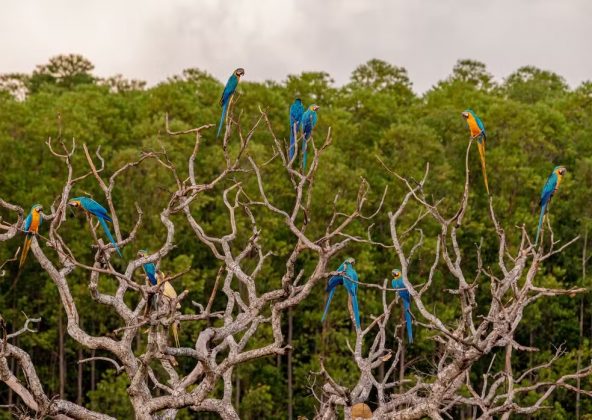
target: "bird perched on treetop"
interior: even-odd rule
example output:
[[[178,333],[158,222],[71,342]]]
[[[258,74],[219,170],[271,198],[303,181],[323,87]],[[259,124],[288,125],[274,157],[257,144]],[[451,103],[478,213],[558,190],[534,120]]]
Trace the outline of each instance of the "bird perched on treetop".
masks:
[[[566,172],[566,168],[563,166],[556,166],[551,174],[548,178],[543,188],[539,205],[541,206],[541,210],[538,225],[536,237],[535,242],[535,246],[538,242],[539,236],[542,226],[544,217],[549,203],[554,194],[559,187],[563,177]]]
[[[354,268],[355,259],[351,258],[347,258],[339,267],[337,270],[340,274],[330,278],[326,290],[329,294],[322,319],[322,323],[326,319],[331,301],[335,292],[337,286],[343,284],[347,291],[351,299],[352,307],[355,320],[356,329],[360,329],[361,327],[359,310],[357,297],[358,281],[358,275]]]
[[[106,209],[94,200],[90,198],[86,197],[78,197],[71,199],[68,203],[69,206],[81,208],[88,213],[94,215],[99,221],[109,240],[119,255],[122,256],[121,252],[114,239],[108,227],[107,222],[112,222],[112,220],[108,213]]]
[[[302,146],[303,162],[303,169],[306,169],[307,157],[307,143],[312,134],[312,132],[318,121],[317,111],[320,107],[315,104],[309,106],[307,110],[303,113],[301,122],[304,138]]]
[[[237,68],[230,77],[227,82],[224,89],[219,103],[222,108],[222,113],[217,134],[217,138],[220,135],[222,126],[226,118],[227,110],[232,97],[241,78],[245,73],[244,68]]]
[[[394,289],[399,289],[397,292],[401,298],[403,303],[403,307],[407,332],[408,340],[409,344],[413,343],[412,318],[410,310],[410,306],[411,298],[409,292],[405,286],[401,271],[397,269],[393,269],[392,272],[393,279],[391,284]]]
[[[20,259],[19,266],[19,270],[23,267],[30,247],[33,236],[37,234],[40,227],[42,223],[42,216],[41,216],[43,208],[40,204],[36,204],[32,206],[32,207],[28,215],[25,220],[24,227],[24,231],[26,235],[24,244]]]
[[[289,158],[290,162],[294,156],[295,150],[295,143],[297,139],[301,124],[302,116],[304,112],[304,107],[300,98],[296,98],[290,108],[290,137]]]
[[[482,172],[487,193],[489,194],[488,180],[486,171],[485,150],[486,136],[485,129],[484,125],[478,116],[470,109],[468,109],[461,114],[466,120],[468,124],[470,130],[471,138],[476,139],[481,162]]]

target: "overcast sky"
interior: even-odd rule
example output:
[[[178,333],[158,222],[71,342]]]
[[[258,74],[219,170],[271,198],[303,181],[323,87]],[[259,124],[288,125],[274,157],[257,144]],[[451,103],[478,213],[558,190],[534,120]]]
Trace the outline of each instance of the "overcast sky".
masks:
[[[416,91],[422,92],[449,75],[457,58],[471,58],[484,62],[497,79],[502,79],[519,67],[528,64],[554,71],[565,77],[572,87],[592,78],[592,55],[589,50],[592,39],[592,1],[586,0],[160,0],[0,0],[0,73],[28,72],[54,55],[62,53],[79,53],[92,60],[100,77],[118,74],[155,83],[188,67],[199,67],[225,80],[236,67],[245,67],[248,80],[284,80],[286,75],[308,71],[325,70],[340,84],[345,83],[356,66],[372,58],[379,58],[407,68]]]

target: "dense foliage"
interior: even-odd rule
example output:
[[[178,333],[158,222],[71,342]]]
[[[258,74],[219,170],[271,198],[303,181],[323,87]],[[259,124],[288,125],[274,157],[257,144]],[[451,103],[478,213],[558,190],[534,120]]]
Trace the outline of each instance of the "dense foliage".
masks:
[[[318,228],[331,213],[334,192],[340,192],[339,204],[344,210],[353,207],[360,177],[367,179],[376,202],[388,184],[387,206],[394,207],[405,187],[382,167],[377,158],[405,177],[419,177],[430,162],[429,191],[451,209],[461,195],[468,130],[460,112],[470,106],[484,121],[488,135],[488,175],[497,213],[513,241],[519,233],[511,228],[525,223],[534,234],[540,190],[554,165],[563,164],[569,171],[551,205],[550,215],[556,239],[567,240],[586,233],[591,214],[588,203],[592,172],[592,82],[570,89],[560,75],[532,67],[522,67],[498,85],[480,62],[460,60],[450,76],[421,96],[414,93],[405,69],[375,59],[357,68],[346,86],[335,87],[330,75],[322,72],[288,76],[284,82],[249,83],[249,69],[239,88],[240,96],[235,111],[246,128],[259,117],[259,106],[267,111],[277,136],[287,139],[288,108],[295,95],[320,105],[317,145],[331,126],[334,142],[323,158],[316,182],[310,230]],[[201,70],[190,69],[153,87],[118,77],[103,80],[92,75],[93,65],[79,56],[60,56],[27,75],[15,74],[0,76],[0,197],[28,209],[35,202],[48,208],[61,191],[66,168],[48,152],[45,141],[52,136],[87,144],[92,151],[100,145],[107,175],[145,150],[165,149],[180,168],[193,148],[192,138],[169,138],[164,132],[164,114],[169,113],[173,129],[184,129],[218,121],[221,83]],[[333,377],[345,384],[352,383],[351,372],[356,372],[345,341],[353,335],[343,292],[337,292],[326,329],[320,323],[325,296],[321,289],[294,311],[294,414],[313,417],[316,402],[310,391],[310,372],[318,370],[321,355]],[[29,350],[48,393],[59,394],[60,323],[64,323],[53,284],[31,256],[17,284],[13,286],[18,264],[9,262],[0,283],[0,312],[11,328],[19,328],[26,315],[43,319],[38,333],[19,336],[19,347]],[[523,369],[545,362],[560,344],[566,345],[567,355],[545,373],[550,378],[576,369],[578,350],[583,361],[590,360],[589,342],[592,338],[592,311],[589,297],[542,299],[528,309],[517,340],[522,344],[539,348],[540,352],[517,356],[516,366]],[[108,364],[77,365],[77,360],[91,355],[63,333],[66,374],[62,381],[66,397],[120,418],[132,418],[124,381]],[[147,216],[137,243],[123,252],[129,258],[139,249],[162,241],[163,230],[157,215],[168,199],[174,180],[149,161],[126,175],[126,181],[116,188],[115,197],[123,230],[131,229],[137,201]],[[286,419],[287,362],[280,358],[261,360],[235,370],[241,418]],[[161,263],[167,272],[193,268],[175,287],[190,289],[190,300],[206,302],[219,266],[189,232],[179,228],[172,257]],[[461,238],[467,273],[476,267],[476,246],[483,237],[484,266],[496,262],[495,233],[487,214],[487,201],[475,149],[471,151],[471,204]],[[589,286],[582,265],[583,239],[543,266],[538,280],[545,286]],[[398,265],[391,250],[359,245],[347,250],[356,260],[361,281],[380,282]],[[82,271],[77,285],[72,285],[85,325],[91,333],[104,334],[116,328],[111,313],[91,301]],[[278,287],[273,265],[282,263],[290,239],[271,219],[263,222],[263,245],[277,254],[266,267],[266,276],[257,287],[265,289],[265,281]],[[439,350],[429,332],[416,327],[417,337],[406,358],[413,363],[407,374],[432,372],[431,355]],[[228,226],[222,203],[213,195],[196,201],[191,211],[212,232],[223,232]],[[91,236],[83,218],[71,216],[62,231],[80,260],[91,256]],[[213,130],[207,132],[198,159],[198,176],[206,181],[221,168],[222,156]],[[424,300],[443,321],[453,324],[459,308],[445,292],[447,279],[443,276]],[[538,415],[545,418],[574,418],[576,395],[559,390],[549,401],[553,408]],[[360,288],[362,322],[367,324],[380,308],[380,295],[375,290]],[[262,124],[249,152],[261,163],[271,156],[271,137]],[[280,176],[268,186],[277,204],[289,199],[290,185]],[[420,256],[419,263],[413,266],[411,282],[420,284],[433,262]],[[22,235],[0,247],[0,263],[12,257],[22,241]],[[74,193],[100,194],[91,177]],[[385,217],[373,228],[377,239],[388,240]],[[79,172],[86,170],[83,154],[78,152],[73,164]],[[436,241],[437,228],[425,231],[427,244]],[[7,404],[9,389],[0,386],[0,404]],[[584,399],[579,413],[592,412],[592,401]],[[191,343],[191,328],[181,330],[181,341]],[[482,372],[473,373],[478,381]]]

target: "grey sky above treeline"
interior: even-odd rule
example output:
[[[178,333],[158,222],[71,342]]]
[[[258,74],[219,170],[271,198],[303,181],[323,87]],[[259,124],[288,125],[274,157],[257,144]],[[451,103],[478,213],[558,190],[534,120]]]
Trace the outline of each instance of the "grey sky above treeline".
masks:
[[[199,67],[224,81],[236,67],[245,67],[247,80],[284,80],[288,74],[297,74],[303,71],[326,71],[340,84],[347,82],[353,69],[370,59],[378,58],[406,68],[417,92],[423,92],[449,75],[455,62],[462,57],[483,61],[498,81],[524,65],[532,65],[559,73],[573,88],[592,77],[592,56],[589,52],[589,44],[592,39],[592,0],[223,0],[0,0],[0,73],[31,72],[37,64],[43,64],[53,55],[68,53],[82,54],[96,65],[95,74],[104,77],[119,74],[154,84],[189,67]]]

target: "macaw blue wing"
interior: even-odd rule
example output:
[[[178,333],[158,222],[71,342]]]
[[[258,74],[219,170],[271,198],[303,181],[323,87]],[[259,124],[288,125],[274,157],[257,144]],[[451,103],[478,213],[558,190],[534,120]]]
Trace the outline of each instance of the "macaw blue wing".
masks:
[[[557,184],[558,179],[557,175],[554,171],[548,178],[543,188],[539,205],[541,206],[541,210],[538,224],[537,228],[537,232],[535,240],[535,244],[537,245],[540,234],[547,206],[551,199],[555,191]]]
[[[554,171],[548,178],[545,184],[541,194],[541,198],[540,205],[543,206],[547,205],[556,189],[558,178]]]
[[[410,294],[406,288],[403,280],[404,279],[400,278],[396,280],[393,279],[391,284],[394,289],[400,289],[397,292],[401,298],[403,305],[404,314],[405,318],[407,334],[409,343],[413,343],[412,318],[410,308],[410,302],[411,298]]]
[[[304,108],[300,99],[296,99],[290,108],[290,141],[289,156],[289,160],[292,160],[295,152],[295,143],[301,124],[302,116],[304,112]]]
[[[31,228],[32,218],[33,218],[32,213],[29,213],[25,220],[24,226],[24,230],[25,232],[29,232],[30,226]]]
[[[480,118],[474,114],[473,115],[474,117],[478,126],[481,130],[481,135],[483,138],[484,139],[486,138],[486,134],[484,125]]]
[[[147,263],[143,265],[143,268],[146,274],[150,281],[150,282],[153,286],[157,284],[156,269],[154,263]]]
[[[95,216],[100,219],[104,219],[110,222],[113,222],[107,211],[104,207],[94,200],[90,198],[86,197],[81,197],[79,198],[75,199],[79,201],[84,209]]]
[[[233,73],[229,78],[226,84],[221,97],[220,102],[221,107],[222,105],[227,104],[230,99],[230,98],[235,91],[237,86],[239,82],[237,76]]]
[[[227,111],[231,96],[233,95],[235,91],[239,81],[236,75],[234,73],[229,79],[224,89],[220,100],[220,104],[222,107],[222,112],[217,133],[217,137],[220,137],[221,130],[225,120]]]

